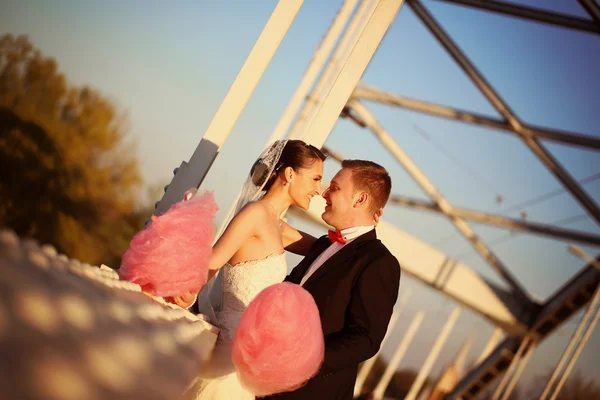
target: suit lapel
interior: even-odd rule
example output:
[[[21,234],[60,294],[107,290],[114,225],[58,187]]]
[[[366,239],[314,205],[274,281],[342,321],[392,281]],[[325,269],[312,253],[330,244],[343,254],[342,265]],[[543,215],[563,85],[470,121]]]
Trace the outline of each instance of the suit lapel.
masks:
[[[290,277],[290,281],[294,283],[299,284],[306,272],[310,266],[314,261],[331,243],[326,236],[317,240],[309,252],[304,258],[294,269]]]
[[[305,287],[311,284],[327,273],[344,263],[345,261],[354,257],[358,248],[365,242],[377,239],[376,234],[374,229],[360,236],[345,246],[333,255],[314,272],[304,284]],[[305,272],[308,267],[308,265],[304,271]]]

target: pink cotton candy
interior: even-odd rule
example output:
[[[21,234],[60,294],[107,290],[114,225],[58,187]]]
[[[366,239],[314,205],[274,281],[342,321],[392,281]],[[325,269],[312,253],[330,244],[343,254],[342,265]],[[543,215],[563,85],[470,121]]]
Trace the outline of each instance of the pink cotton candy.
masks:
[[[324,358],[324,340],[319,312],[312,296],[299,285],[286,282],[270,286],[259,293],[244,312],[234,338],[232,352],[232,359],[241,383],[250,391],[258,397],[296,390],[317,374]]]
[[[152,222],[134,236],[127,250],[122,257],[122,264],[118,272],[122,279],[139,284],[145,292],[161,297],[178,296],[198,292],[207,283],[208,265],[212,253],[213,217],[218,209],[212,193],[206,193],[201,196],[197,194],[189,199],[175,204],[166,212],[158,216],[152,216]]]

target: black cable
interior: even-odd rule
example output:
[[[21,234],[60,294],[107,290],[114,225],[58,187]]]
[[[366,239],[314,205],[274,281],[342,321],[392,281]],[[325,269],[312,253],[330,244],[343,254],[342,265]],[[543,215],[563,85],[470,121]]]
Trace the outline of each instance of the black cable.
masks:
[[[525,207],[536,205],[558,196],[566,192],[565,188],[562,187],[557,189],[537,196],[531,199],[523,201],[519,203],[513,205],[501,211],[507,213]],[[592,175],[577,181],[581,184],[586,184],[600,179],[600,172],[599,172]]]
[[[501,212],[506,213],[528,206],[534,206],[566,192],[565,188],[561,188],[545,193],[511,206]],[[582,214],[558,220],[553,224],[570,223],[570,219],[575,219],[571,222],[575,222],[587,218],[587,214]],[[434,246],[445,244],[459,237],[459,234],[453,232],[453,234],[442,238],[431,244]],[[579,180],[578,179],[579,184],[585,185],[586,184],[600,179],[600,172],[599,172]]]
[[[429,142],[439,151],[458,166],[464,170],[469,175],[476,180],[486,188],[497,199],[504,198],[494,187],[492,183],[487,180],[486,178],[481,175],[474,169],[464,163],[457,157],[440,144],[432,140],[431,136],[423,129],[417,125],[413,123],[413,129],[422,137]]]

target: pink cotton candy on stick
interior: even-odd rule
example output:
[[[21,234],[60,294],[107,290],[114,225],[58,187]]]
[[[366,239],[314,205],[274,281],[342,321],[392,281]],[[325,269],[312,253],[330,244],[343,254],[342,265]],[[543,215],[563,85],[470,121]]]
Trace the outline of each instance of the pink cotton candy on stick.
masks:
[[[270,286],[259,293],[246,309],[242,317],[233,342],[232,359],[241,383],[250,391],[258,397],[295,390],[302,386],[317,373],[324,359],[324,338],[318,309],[311,295],[299,285],[285,282]]]
[[[178,296],[198,292],[207,283],[208,265],[212,252],[213,218],[218,209],[212,193],[206,193],[201,196],[193,192],[186,193],[186,200],[176,203],[166,212],[158,216],[151,216],[152,222],[134,236],[122,258],[122,263],[119,272],[121,279],[139,284],[145,292],[161,297]]]

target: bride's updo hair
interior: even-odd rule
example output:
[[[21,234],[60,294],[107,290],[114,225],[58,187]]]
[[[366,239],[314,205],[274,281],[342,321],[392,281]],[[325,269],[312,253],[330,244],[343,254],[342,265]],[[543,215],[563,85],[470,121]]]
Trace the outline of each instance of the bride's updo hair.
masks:
[[[319,160],[323,161],[327,158],[319,149],[312,145],[306,143],[300,140],[288,140],[283,149],[277,165],[269,176],[269,167],[263,163],[261,159],[257,160],[252,167],[251,171],[252,181],[256,186],[260,186],[265,183],[263,190],[268,191],[272,186],[276,180],[279,173],[289,167],[296,171],[302,168],[309,168],[315,161]]]

